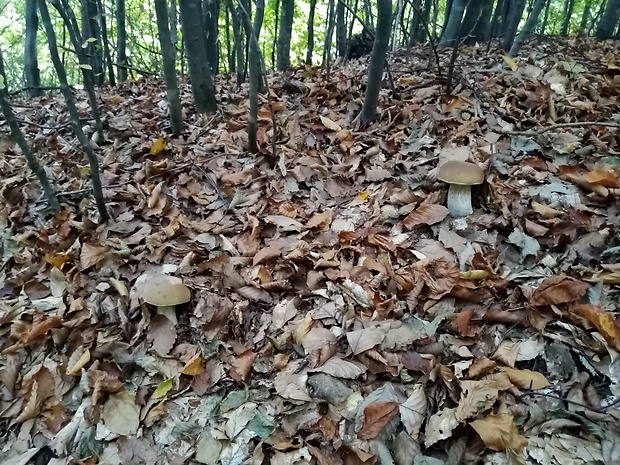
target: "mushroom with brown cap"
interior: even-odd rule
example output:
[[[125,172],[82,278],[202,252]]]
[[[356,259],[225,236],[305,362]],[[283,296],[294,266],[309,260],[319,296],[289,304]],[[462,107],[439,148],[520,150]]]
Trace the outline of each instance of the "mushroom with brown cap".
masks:
[[[172,323],[176,325],[178,321],[176,315],[175,306],[188,302],[191,297],[190,289],[186,286],[180,278],[167,275],[154,275],[146,278],[146,282],[141,286],[141,296],[144,301],[149,304],[157,307],[157,313],[166,316]]]
[[[450,185],[447,198],[447,207],[452,218],[458,218],[470,215],[473,211],[471,200],[471,186],[481,184],[484,180],[484,171],[478,166],[472,163],[459,161],[448,161],[439,168],[438,179]]]

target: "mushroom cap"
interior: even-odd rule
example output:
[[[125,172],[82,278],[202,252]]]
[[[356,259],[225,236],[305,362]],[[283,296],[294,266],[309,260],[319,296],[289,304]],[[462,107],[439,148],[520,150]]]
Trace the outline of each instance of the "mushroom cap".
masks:
[[[183,284],[182,279],[173,276],[163,275],[156,275],[147,278],[141,289],[141,297],[146,303],[157,306],[170,306],[179,305],[188,302],[191,298],[191,293],[189,288]]]
[[[472,185],[481,184],[484,180],[484,172],[478,165],[467,162],[453,160],[445,163],[439,168],[438,179],[449,184],[464,185]]]

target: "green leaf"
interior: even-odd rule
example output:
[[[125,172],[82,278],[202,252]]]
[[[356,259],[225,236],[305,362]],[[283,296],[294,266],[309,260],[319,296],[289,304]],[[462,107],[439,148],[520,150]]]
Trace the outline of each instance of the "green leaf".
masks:
[[[86,70],[92,70],[92,66],[88,64],[81,64],[80,62],[79,67]]]
[[[4,77],[1,73],[0,76],[0,91],[6,89]]]
[[[159,384],[153,394],[154,399],[155,398],[159,398],[163,397],[172,389],[173,385],[173,381],[171,378],[165,380],[160,383]]]

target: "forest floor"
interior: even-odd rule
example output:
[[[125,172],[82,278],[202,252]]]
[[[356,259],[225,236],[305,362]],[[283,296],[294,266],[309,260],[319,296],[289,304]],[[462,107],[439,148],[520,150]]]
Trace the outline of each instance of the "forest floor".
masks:
[[[166,101],[162,82],[150,78],[99,92],[107,141],[98,144],[105,195],[113,220],[99,225],[89,186],[87,161],[71,131],[62,99],[14,100],[14,108],[61,196],[64,209],[56,218],[48,215],[37,183],[0,120],[0,251],[0,464],[21,464],[321,464],[620,464],[620,327],[618,323],[620,271],[620,49],[608,43],[538,39],[526,46],[516,63],[484,48],[463,48],[456,62],[453,93],[444,95],[450,50],[440,51],[441,75],[428,48],[397,52],[389,60],[395,88],[383,86],[377,122],[365,127],[353,120],[362,103],[367,59],[334,66],[329,78],[311,67],[269,77],[271,98],[261,97],[258,156],[246,153],[247,85],[237,89],[231,77],[217,78],[219,113],[200,117],[186,110],[188,133],[176,140],[166,136]],[[485,182],[473,188],[474,214],[455,221],[445,208],[446,184],[437,181],[437,167],[448,160],[469,160],[485,168]],[[177,324],[140,299],[145,286],[163,272],[179,276],[191,290],[191,301],[176,307]],[[277,142],[273,158],[271,102],[275,111]],[[190,89],[183,87],[185,109],[192,109]],[[86,98],[78,91],[82,114],[88,118]]]

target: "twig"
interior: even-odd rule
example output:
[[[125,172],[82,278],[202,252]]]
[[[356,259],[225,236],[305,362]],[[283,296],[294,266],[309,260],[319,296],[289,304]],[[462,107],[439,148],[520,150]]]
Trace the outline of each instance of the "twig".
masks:
[[[607,127],[620,128],[620,123],[608,122],[602,122],[582,121],[584,122],[561,123],[555,124],[542,129],[537,131],[517,131],[499,130],[498,132],[509,135],[537,136],[556,129],[576,127],[593,126],[603,126]]]
[[[568,403],[573,405],[578,406],[591,411],[603,414],[610,414],[606,410],[619,404],[620,404],[620,398],[616,399],[615,401],[604,407],[596,408],[587,405],[582,403],[563,398],[557,395],[533,391],[528,391],[517,397],[520,398],[531,396],[545,397]]]

